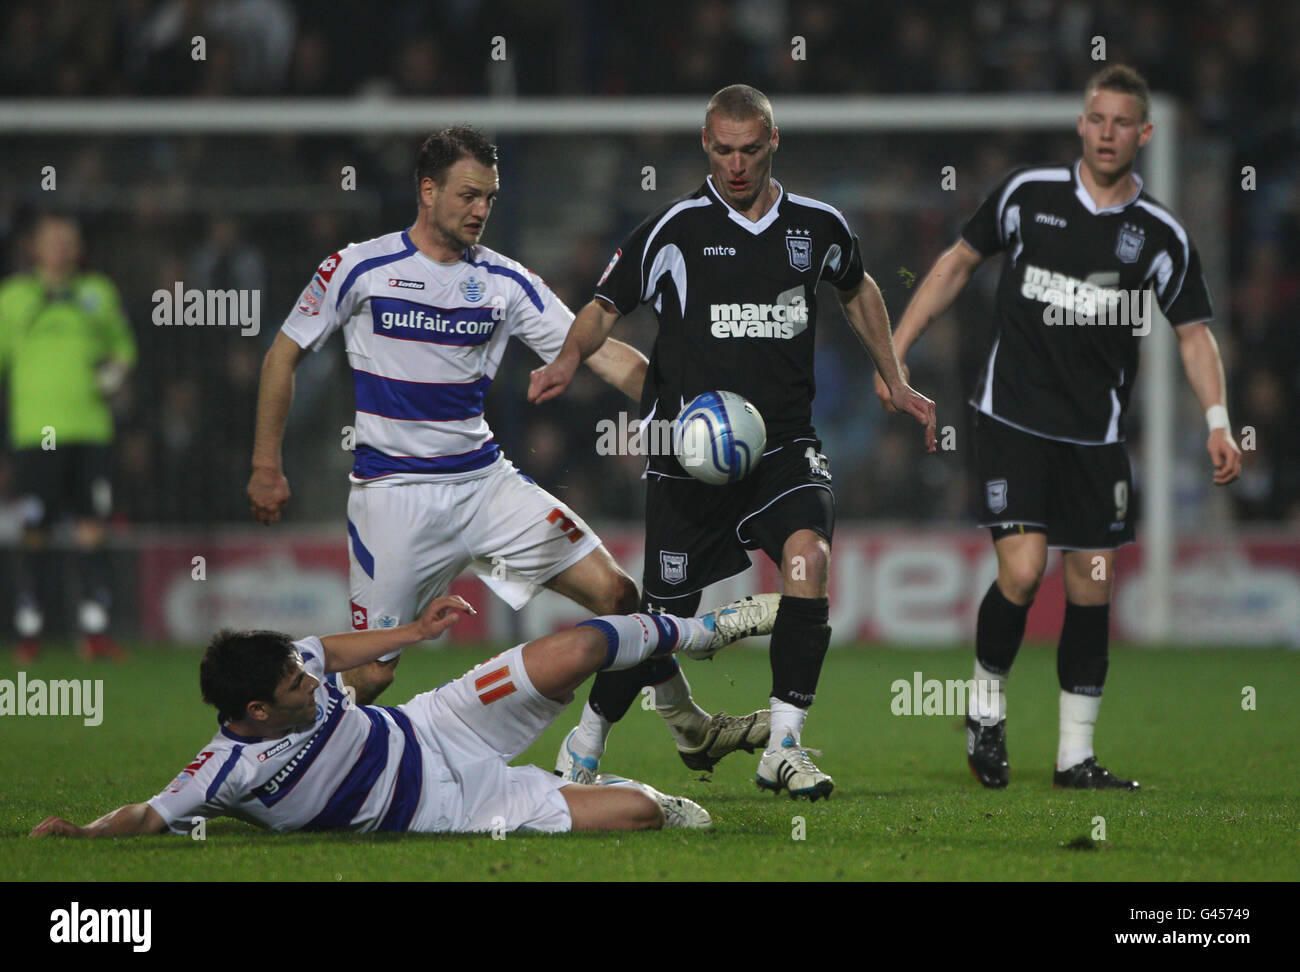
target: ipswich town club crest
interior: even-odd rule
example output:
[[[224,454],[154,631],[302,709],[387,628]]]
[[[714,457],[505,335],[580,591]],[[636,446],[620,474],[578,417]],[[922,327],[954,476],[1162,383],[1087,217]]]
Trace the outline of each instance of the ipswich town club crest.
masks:
[[[1115,252],[1118,259],[1123,263],[1131,264],[1137,261],[1145,239],[1143,228],[1126,222],[1121,228],[1118,235]]]
[[[1007,506],[1007,490],[1008,484],[1005,478],[986,482],[986,503],[991,513],[998,514],[1004,511]]]
[[[664,551],[660,551],[661,567],[661,578],[666,584],[674,585],[682,583],[686,578],[687,554]]]
[[[810,269],[812,260],[812,241],[810,236],[787,235],[786,242],[790,265],[797,271],[804,271]]]

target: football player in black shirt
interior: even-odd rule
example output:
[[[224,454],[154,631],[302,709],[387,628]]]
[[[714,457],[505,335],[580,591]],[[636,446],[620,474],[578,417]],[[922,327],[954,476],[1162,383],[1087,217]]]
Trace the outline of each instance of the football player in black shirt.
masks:
[[[1132,164],[1152,134],[1147,83],[1133,68],[1116,64],[1099,71],[1088,83],[1078,123],[1083,157],[1071,165],[1038,165],[1015,170],[991,193],[919,286],[900,322],[894,339],[901,358],[929,323],[950,307],[983,259],[1007,252],[996,297],[996,330],[982,375],[972,398],[975,460],[980,486],[979,525],[991,528],[999,570],[977,613],[975,677],[1000,689],[975,697],[967,717],[968,764],[984,787],[1007,785],[1005,681],[1023,638],[1027,612],[1042,579],[1049,547],[1062,548],[1066,609],[1058,650],[1060,734],[1054,783],[1059,788],[1139,789],[1137,782],[1116,777],[1096,763],[1092,737],[1108,666],[1108,635],[1115,548],[1134,539],[1130,512],[1131,478],[1122,425],[1138,365],[1139,338],[1151,330],[1151,294],[1176,332],[1184,370],[1206,414],[1215,484],[1226,485],[1239,475],[1242,460],[1227,423],[1225,370],[1208,323],[1211,307],[1197,252],[1181,222],[1145,192]],[[890,407],[887,390],[877,381],[877,394]]]
[[[711,740],[708,716],[695,706],[675,661],[658,661],[596,680],[581,721],[562,746],[556,771],[579,780],[595,772],[609,731],[644,685],[650,685],[688,766],[706,769],[728,752],[769,743],[756,772],[759,787],[812,799],[830,794],[834,781],[812,762],[800,741],[829,641],[828,576],[834,512],[830,469],[811,421],[817,284],[824,280],[836,286],[843,312],[878,368],[894,406],[924,424],[927,449],[934,452],[934,405],[901,378],[881,292],[863,269],[857,239],[836,208],[789,192],[770,176],[779,136],[767,97],[746,85],[733,85],[715,94],[707,107],[701,139],[711,171],[704,185],[653,214],[619,248],[599,282],[594,299],[578,314],[559,357],[533,374],[529,399],[540,403],[563,392],[579,364],[601,346],[619,316],[652,302],[660,323],[642,396],[642,416],[670,420],[695,396],[714,389],[736,392],[755,405],[765,420],[769,439],[762,459],[746,479],[716,487],[690,478],[672,455],[654,455],[648,463],[643,609],[690,614],[706,586],[749,567],[748,549],[762,549],[782,570],[782,595],[762,595],[749,601],[753,624],[777,610],[770,650],[773,677],[769,737],[764,711]]]

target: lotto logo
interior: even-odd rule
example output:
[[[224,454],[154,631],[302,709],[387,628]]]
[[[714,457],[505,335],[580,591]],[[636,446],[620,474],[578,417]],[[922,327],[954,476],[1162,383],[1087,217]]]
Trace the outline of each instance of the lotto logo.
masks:
[[[340,255],[335,253],[323,261],[318,268],[318,273],[327,284],[330,280],[332,274],[340,263]]]
[[[368,617],[367,610],[355,602],[350,602],[352,621],[352,625],[355,630],[368,630]]]
[[[576,543],[584,534],[560,508],[554,508],[546,517],[548,522],[558,524],[571,543]]]
[[[510,672],[508,664],[485,674],[476,679],[474,684],[480,700],[483,705],[488,705],[515,692],[517,687],[509,679]]]

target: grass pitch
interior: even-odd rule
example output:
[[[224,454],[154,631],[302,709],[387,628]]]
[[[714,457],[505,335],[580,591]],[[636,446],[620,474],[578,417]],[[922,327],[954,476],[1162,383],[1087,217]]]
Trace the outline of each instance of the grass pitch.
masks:
[[[54,649],[25,669],[29,678],[104,678],[104,722],[88,728],[76,717],[0,716],[0,880],[181,880],[258,881],[453,880],[1300,880],[1300,738],[1294,730],[1300,692],[1300,657],[1284,651],[1146,650],[1115,646],[1097,736],[1100,762],[1143,783],[1140,794],[1053,791],[1050,784],[1057,737],[1055,646],[1023,649],[1008,690],[1011,786],[1000,792],[982,790],[965,767],[963,720],[957,716],[895,716],[890,685],[897,679],[970,677],[971,652],[842,648],[829,653],[804,742],[825,752],[817,763],[837,779],[834,796],[815,805],[760,793],[752,783],[756,758],[740,752],[721,762],[710,778],[684,768],[659,717],[637,704],[615,731],[601,767],[695,799],[713,812],[716,831],[542,836],[271,834],[228,819],[208,824],[206,841],[168,836],[98,841],[28,840],[28,830],[50,813],[83,823],[118,805],[145,800],[163,788],[213,734],[215,716],[198,698],[196,651],[135,647],[128,663],[87,666]],[[770,679],[766,650],[736,648],[707,663],[683,663],[703,706],[739,714],[764,704]],[[408,651],[383,702],[395,704],[467,670],[489,651],[460,647]],[[550,768],[562,736],[578,718],[575,704],[522,759]],[[1243,688],[1255,688],[1255,710],[1243,709]],[[0,678],[15,679],[17,668],[0,661]]]

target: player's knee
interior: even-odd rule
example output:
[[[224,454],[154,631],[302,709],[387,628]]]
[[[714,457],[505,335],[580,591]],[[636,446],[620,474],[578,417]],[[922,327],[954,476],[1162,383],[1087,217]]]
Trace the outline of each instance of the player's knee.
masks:
[[[1112,588],[1112,581],[1110,577],[1098,578],[1085,575],[1081,578],[1070,578],[1066,584],[1067,599],[1074,603],[1086,606],[1096,606],[1110,603]]]
[[[562,650],[567,654],[567,666],[576,674],[581,675],[593,673],[603,667],[608,658],[608,642],[605,635],[595,627],[588,625],[581,625],[569,631],[570,637]]]
[[[1004,595],[1010,600],[1019,604],[1026,604],[1034,599],[1043,577],[1044,565],[1029,559],[1018,559],[1000,565],[998,581]]]
[[[398,658],[385,662],[376,662],[348,671],[344,676],[344,683],[355,690],[357,705],[368,705],[375,701],[393,682]]]
[[[817,535],[790,538],[785,545],[784,551],[788,575],[791,580],[825,583],[829,574],[830,550],[829,545],[825,539]]]
[[[640,598],[636,583],[628,576],[620,571],[611,575],[603,585],[598,599],[600,604],[597,614],[631,614],[638,610]]]

